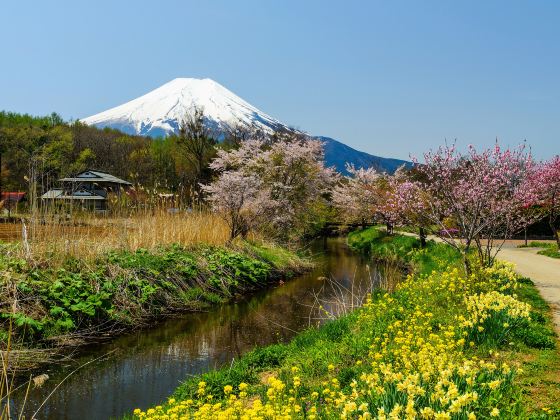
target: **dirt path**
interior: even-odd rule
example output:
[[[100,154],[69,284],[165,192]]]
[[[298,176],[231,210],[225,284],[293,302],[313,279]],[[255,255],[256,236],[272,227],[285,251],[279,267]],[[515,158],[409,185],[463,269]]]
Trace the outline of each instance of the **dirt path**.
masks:
[[[538,254],[539,249],[535,248],[502,248],[498,256],[499,259],[506,260],[516,265],[516,271],[523,276],[530,278],[535,284],[544,299],[551,305],[556,330],[560,335],[560,259],[556,259]]]

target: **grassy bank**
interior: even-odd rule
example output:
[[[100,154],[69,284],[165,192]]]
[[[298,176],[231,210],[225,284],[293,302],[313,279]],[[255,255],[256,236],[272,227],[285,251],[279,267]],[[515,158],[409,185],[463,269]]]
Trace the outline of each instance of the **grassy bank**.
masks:
[[[348,243],[351,248],[357,251],[368,253],[373,259],[380,260],[393,260],[398,262],[403,266],[411,270],[416,274],[428,274],[435,270],[441,270],[451,267],[461,268],[461,256],[457,251],[443,243],[438,243],[434,241],[427,241],[425,249],[421,249],[419,239],[413,236],[397,235],[388,236],[384,230],[375,228],[370,228],[353,232],[348,235]]]
[[[467,278],[460,272],[460,259],[444,245],[429,243],[425,250],[419,250],[415,238],[396,236],[388,237],[379,231],[370,229],[350,235],[349,242],[354,248],[369,251],[375,258],[393,258],[409,264],[411,274],[391,295],[381,291],[374,293],[360,309],[318,328],[300,333],[292,342],[256,349],[227,367],[192,378],[180,386],[166,404],[144,411],[137,410],[134,416],[140,418],[161,418],[184,415],[202,418],[336,418],[419,418],[458,419],[494,418],[557,418],[560,414],[559,360],[549,317],[549,309],[529,280],[517,278],[511,266],[502,263],[489,269],[478,268],[475,275]]]
[[[544,242],[532,241],[527,246],[523,245],[519,247],[525,247],[544,248],[538,252],[539,255],[543,255],[548,256],[552,258],[560,258],[560,251],[556,243]]]
[[[109,251],[89,259],[67,258],[49,265],[47,261],[31,262],[19,257],[21,251],[16,244],[0,246],[0,273],[2,280],[0,287],[0,335],[4,351],[10,337],[12,353],[19,348],[51,349],[63,346],[74,346],[96,337],[114,335],[124,330],[141,326],[156,319],[180,312],[205,310],[211,306],[234,299],[238,296],[267,286],[283,278],[290,277],[308,267],[309,263],[292,252],[271,244],[245,242],[234,246],[197,245],[188,247],[176,244],[132,251]],[[20,359],[12,357],[12,363],[22,365],[35,360],[25,360],[22,352]],[[37,354],[28,354],[35,359]]]

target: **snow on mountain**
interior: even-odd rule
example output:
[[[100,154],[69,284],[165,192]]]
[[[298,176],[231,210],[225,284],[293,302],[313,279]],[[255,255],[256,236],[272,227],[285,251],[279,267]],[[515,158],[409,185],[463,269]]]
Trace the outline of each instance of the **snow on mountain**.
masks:
[[[187,113],[192,113],[195,107],[203,109],[207,125],[218,132],[223,132],[236,124],[268,133],[281,129],[291,129],[286,125],[261,111],[218,83],[210,79],[177,78],[146,94],[126,103],[81,120],[84,123],[102,128],[109,127],[131,134],[155,137],[168,135],[177,131],[180,123]],[[352,163],[357,167],[373,167],[392,173],[399,166],[407,162],[394,159],[386,159],[355,150],[333,139],[326,137],[315,137],[325,143],[325,160],[329,166],[335,166],[340,172],[345,173],[345,162]]]
[[[235,124],[240,124],[250,128],[256,128],[270,133],[279,128],[285,128],[284,124],[257,109],[218,83],[210,79],[177,78],[150,92],[138,98],[124,104],[92,116],[82,119],[84,123],[101,127],[112,127],[130,134],[144,135],[153,137],[170,134],[177,131],[180,123],[187,113],[192,113],[195,107],[202,108],[208,124],[219,131]]]

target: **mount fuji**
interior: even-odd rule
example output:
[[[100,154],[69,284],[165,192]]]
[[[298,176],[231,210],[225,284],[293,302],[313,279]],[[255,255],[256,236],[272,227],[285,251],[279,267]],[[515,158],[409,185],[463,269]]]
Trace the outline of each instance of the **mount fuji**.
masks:
[[[287,125],[261,111],[218,83],[210,79],[177,78],[146,94],[126,103],[89,117],[81,119],[83,123],[101,128],[108,127],[116,129],[128,134],[156,137],[169,135],[178,131],[180,121],[188,113],[192,113],[195,108],[204,109],[205,123],[217,133],[223,133],[234,126],[242,126],[248,129],[257,130],[270,134],[279,130],[296,131]],[[402,160],[379,157],[353,149],[334,139],[327,137],[317,136],[324,144],[326,165],[335,167],[339,172],[346,173],[345,166],[347,162],[358,167],[373,167],[379,170],[392,173],[400,166],[409,163]]]

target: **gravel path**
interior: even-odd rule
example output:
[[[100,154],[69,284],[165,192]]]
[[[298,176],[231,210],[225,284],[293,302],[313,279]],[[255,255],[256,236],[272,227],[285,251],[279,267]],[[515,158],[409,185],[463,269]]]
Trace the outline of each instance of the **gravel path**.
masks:
[[[544,299],[551,305],[556,330],[560,335],[560,260],[537,254],[539,248],[507,248],[503,247],[498,255],[499,259],[505,260],[515,264],[517,272],[523,276],[530,278],[535,284]]]

